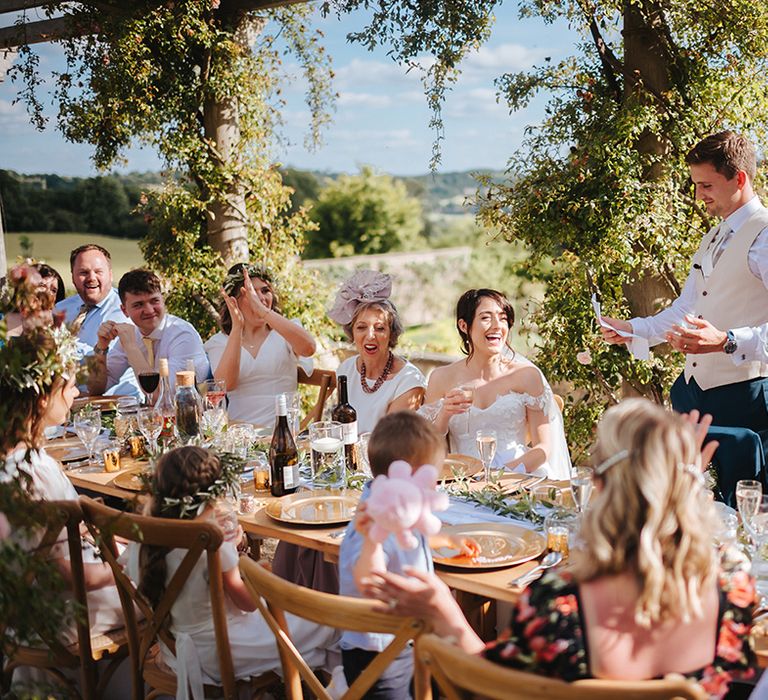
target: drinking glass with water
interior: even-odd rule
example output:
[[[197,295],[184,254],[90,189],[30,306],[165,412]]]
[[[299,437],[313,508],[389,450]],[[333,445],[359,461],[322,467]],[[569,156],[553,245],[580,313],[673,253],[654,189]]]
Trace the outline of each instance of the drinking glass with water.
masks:
[[[334,421],[320,421],[310,425],[309,430],[312,471],[312,488],[342,489],[346,482],[346,470],[344,456],[344,445],[342,435],[342,425]]]

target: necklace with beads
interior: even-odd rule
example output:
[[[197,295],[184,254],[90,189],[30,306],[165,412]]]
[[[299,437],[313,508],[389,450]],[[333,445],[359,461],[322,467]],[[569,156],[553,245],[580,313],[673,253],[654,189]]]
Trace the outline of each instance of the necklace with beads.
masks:
[[[379,390],[382,385],[389,375],[394,362],[394,357],[391,350],[381,375],[380,375],[371,388],[367,383],[366,378],[366,367],[364,361],[361,361],[360,379],[362,388],[365,393],[372,394]]]

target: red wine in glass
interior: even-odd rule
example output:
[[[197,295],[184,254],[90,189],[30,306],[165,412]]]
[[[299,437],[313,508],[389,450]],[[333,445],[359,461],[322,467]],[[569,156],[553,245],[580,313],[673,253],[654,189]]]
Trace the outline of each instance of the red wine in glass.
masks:
[[[151,402],[151,396],[156,389],[158,388],[160,380],[160,375],[158,371],[153,371],[149,372],[143,372],[139,373],[138,378],[139,385],[146,394],[147,404]]]

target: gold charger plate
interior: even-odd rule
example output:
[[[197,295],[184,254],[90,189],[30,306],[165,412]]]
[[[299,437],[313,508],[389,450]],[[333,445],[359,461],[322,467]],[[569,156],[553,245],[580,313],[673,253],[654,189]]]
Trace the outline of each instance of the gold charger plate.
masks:
[[[467,478],[481,471],[483,467],[481,461],[475,457],[453,453],[447,455],[443,465],[442,471],[439,477],[438,481],[453,481],[459,478]]]
[[[83,460],[89,458],[89,453],[78,438],[75,443],[50,446],[46,446],[46,452],[56,460],[64,464]]]
[[[77,411],[89,404],[99,408],[105,411],[111,411],[116,409],[118,399],[126,397],[128,395],[110,395],[108,396],[85,396],[76,398],[73,402],[72,409],[73,411]]]
[[[116,475],[112,482],[114,486],[128,490],[140,492],[145,490],[145,486],[144,483],[140,477],[140,475],[147,472],[147,468],[141,467],[143,468],[136,468],[124,471]]]
[[[360,497],[360,492],[356,491],[326,490],[306,490],[269,502],[265,509],[268,516],[278,521],[291,524],[312,525],[323,525],[342,524],[350,521],[354,516]]]
[[[466,569],[487,569],[513,566],[537,557],[545,551],[546,541],[542,534],[513,524],[499,523],[472,523],[463,525],[445,526],[440,533],[458,538],[471,538],[476,541],[480,548],[479,554],[471,560],[464,558],[455,558],[456,550],[446,547],[433,549],[433,559],[435,564]]]

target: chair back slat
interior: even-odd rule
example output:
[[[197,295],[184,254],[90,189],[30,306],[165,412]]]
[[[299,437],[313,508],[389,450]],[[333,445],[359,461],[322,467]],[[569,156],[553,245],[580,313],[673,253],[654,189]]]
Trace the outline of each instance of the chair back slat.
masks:
[[[297,379],[299,384],[319,387],[318,396],[314,405],[310,410],[302,421],[300,426],[303,431],[310,423],[321,420],[325,404],[329,396],[336,389],[336,375],[332,370],[316,369],[309,376],[300,366],[297,371]]]
[[[219,549],[223,541],[223,532],[214,522],[192,520],[186,521],[150,517],[117,511],[83,496],[81,501],[87,524],[106,543],[109,554],[105,558],[113,570],[121,594],[126,620],[134,629],[130,635],[134,698],[143,697],[143,668],[153,645],[159,638],[175,655],[175,640],[168,627],[172,609],[197,563],[205,554],[209,573],[209,589],[224,698],[234,698],[237,692],[232,658],[228,640],[227,623]],[[186,551],[184,557],[168,583],[162,596],[154,608],[139,591],[137,586],[123,571],[117,557],[116,536],[138,544]],[[146,622],[143,629],[139,630],[133,605],[142,612]]]
[[[466,692],[496,700],[613,700],[618,697],[624,700],[670,700],[674,698],[685,700],[703,700],[708,697],[701,687],[684,679],[636,681],[584,680],[569,683],[528,672],[514,670],[492,662],[479,656],[467,654],[452,644],[432,634],[424,634],[416,640],[416,653],[419,660],[429,671],[448,700],[460,700]]]
[[[301,690],[294,691],[295,685],[292,679],[297,672],[315,695],[323,700],[330,700],[330,696],[318,681],[291,640],[287,626],[278,620],[276,613],[291,613],[306,620],[348,631],[384,633],[394,635],[394,640],[368,665],[343,696],[343,700],[358,700],[363,697],[392,661],[406,648],[409,641],[417,637],[424,630],[424,622],[415,618],[397,616],[375,610],[377,604],[373,601],[328,594],[305,588],[279,578],[252,560],[241,558],[240,569],[244,582],[256,601],[259,609],[270,627],[282,652],[287,691],[291,700],[301,698]]]

